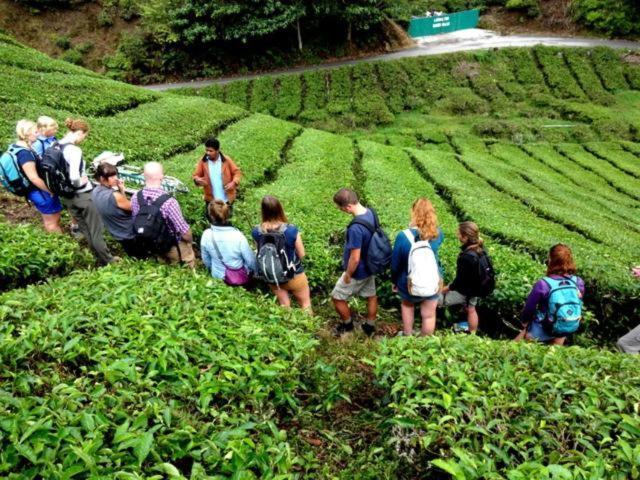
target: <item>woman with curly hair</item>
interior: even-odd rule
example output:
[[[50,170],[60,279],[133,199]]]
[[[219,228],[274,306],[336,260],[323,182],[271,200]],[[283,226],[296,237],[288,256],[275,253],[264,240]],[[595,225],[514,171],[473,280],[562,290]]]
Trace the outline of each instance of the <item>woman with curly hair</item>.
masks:
[[[441,271],[438,256],[438,250],[444,239],[444,235],[438,226],[437,217],[433,204],[427,198],[419,198],[413,204],[411,212],[411,220],[409,228],[399,233],[395,239],[392,257],[392,278],[393,290],[401,296],[401,312],[403,327],[401,335],[410,336],[413,330],[415,305],[419,305],[422,319],[421,335],[425,336],[434,334],[436,319],[436,311],[441,283]],[[431,268],[427,267],[419,273],[410,271],[411,265],[415,263],[410,257],[415,256],[424,265],[430,264]],[[426,290],[434,290],[429,294],[423,295]],[[420,288],[418,288],[418,275],[420,279]]]

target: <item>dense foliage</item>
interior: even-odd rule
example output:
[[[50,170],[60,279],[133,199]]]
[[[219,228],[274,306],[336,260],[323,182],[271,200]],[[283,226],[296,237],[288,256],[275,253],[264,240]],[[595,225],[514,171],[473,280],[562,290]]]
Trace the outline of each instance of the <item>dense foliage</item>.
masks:
[[[41,228],[30,225],[11,225],[0,221],[0,285],[0,291],[8,290],[29,283],[43,281],[55,276],[69,274],[75,269],[89,266],[91,262],[89,253],[78,245],[77,241],[66,236],[46,234]]]
[[[640,459],[640,425],[638,414],[640,379],[636,374],[639,362],[636,358],[573,348],[549,349],[534,345],[489,341],[471,337],[446,336],[427,340],[415,339],[383,342],[373,362],[377,381],[386,391],[385,448],[399,463],[398,471],[412,477],[430,477],[444,471],[454,479],[507,478],[515,480],[534,478],[592,479],[597,478],[624,479],[637,477],[637,466]]]
[[[310,335],[315,323],[303,314],[288,313],[252,295],[228,287],[186,270],[165,268],[155,264],[133,263],[91,272],[78,273],[43,286],[6,293],[0,300],[0,361],[3,373],[0,384],[0,473],[9,474],[20,472],[22,478],[69,478],[76,475],[121,478],[160,478],[191,474],[191,478],[211,478],[204,475],[223,475],[238,478],[268,478],[291,471],[295,458],[287,442],[287,434],[273,422],[276,409],[297,409],[294,393],[300,382],[299,359],[315,344]]]
[[[581,23],[589,27],[609,35],[636,35],[640,34],[640,6],[635,0],[573,0],[571,5],[574,17]]]

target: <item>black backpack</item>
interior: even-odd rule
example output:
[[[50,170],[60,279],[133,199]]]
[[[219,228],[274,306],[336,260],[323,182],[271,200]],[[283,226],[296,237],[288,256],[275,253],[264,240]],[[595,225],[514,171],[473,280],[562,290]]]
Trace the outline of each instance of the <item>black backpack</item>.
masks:
[[[296,265],[293,260],[287,257],[284,232],[287,226],[285,223],[276,231],[263,231],[258,227],[261,235],[258,238],[257,267],[257,277],[268,283],[277,285],[286,283],[294,277],[296,270]]]
[[[139,206],[139,210],[134,220],[133,226],[136,243],[140,250],[141,256],[148,257],[166,254],[172,247],[177,245],[176,237],[167,224],[161,212],[162,205],[168,200],[172,198],[170,194],[164,194],[160,196],[154,201],[147,202],[143,196],[142,191],[137,191],[137,197]]]
[[[391,263],[392,249],[391,243],[387,235],[380,226],[377,214],[374,210],[370,208],[373,215],[375,224],[373,225],[363,219],[355,218],[348,225],[347,229],[353,225],[358,224],[363,226],[368,229],[372,236],[369,243],[367,253],[365,260],[365,266],[369,274],[374,275],[382,273],[389,268]]]
[[[54,142],[43,154],[37,165],[38,169],[38,173],[52,193],[64,198],[73,198],[77,190],[71,182],[69,175],[69,166],[63,155],[64,150],[69,144],[64,144],[60,145],[58,142]],[[81,170],[84,165],[81,164]]]
[[[496,286],[495,272],[489,255],[485,252],[479,255],[476,251],[472,251],[477,258],[477,265],[478,269],[476,282],[474,282],[477,286],[472,296],[482,297],[486,297],[492,294]]]

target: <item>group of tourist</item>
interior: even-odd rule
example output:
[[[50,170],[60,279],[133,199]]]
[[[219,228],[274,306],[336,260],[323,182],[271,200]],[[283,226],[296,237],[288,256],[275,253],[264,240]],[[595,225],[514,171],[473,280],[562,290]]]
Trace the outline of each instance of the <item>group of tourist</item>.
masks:
[[[3,156],[1,176],[6,189],[25,196],[41,214],[47,232],[62,232],[60,221],[63,206],[68,209],[99,263],[106,265],[120,260],[109,251],[103,232],[105,227],[127,255],[136,258],[156,257],[168,263],[181,263],[193,268],[196,262],[191,228],[184,218],[178,201],[162,188],[164,173],[161,163],[147,162],[143,171],[145,186],[128,198],[114,162],[108,162],[110,154],[100,155],[93,182],[89,179],[80,145],[89,135],[89,125],[81,119],[66,119],[67,132],[60,140],[56,137],[58,126],[54,118],[40,117],[36,123],[21,119],[16,126],[17,140]],[[476,333],[479,321],[476,308],[480,299],[490,294],[495,286],[495,274],[477,225],[468,221],[459,224],[456,235],[460,245],[455,278],[449,285],[443,285],[439,251],[445,239],[432,203],[424,197],[413,202],[407,229],[397,234],[393,246],[382,230],[376,211],[361,204],[355,191],[343,187],[333,196],[333,204],[352,218],[346,229],[341,272],[330,295],[340,321],[335,332],[339,336],[354,330],[354,315],[348,302],[356,296],[366,299],[366,313],[360,329],[368,336],[374,335],[378,306],[376,275],[390,268],[392,289],[401,299],[402,336],[413,336],[415,308],[422,318],[420,335],[433,335],[436,325],[437,307],[462,306],[467,320],[459,324],[461,330]],[[312,314],[311,292],[303,264],[305,249],[298,227],[289,222],[281,203],[275,196],[267,195],[261,200],[261,222],[250,232],[256,247],[255,253],[244,234],[230,223],[242,172],[232,158],[222,152],[217,138],[205,141],[205,153],[197,162],[193,175],[194,184],[204,190],[205,214],[211,225],[201,236],[200,250],[203,263],[212,276],[232,286],[249,286],[255,277],[266,283],[282,306],[290,307],[292,295],[301,308]],[[576,274],[576,266],[569,246],[558,244],[549,250],[546,275],[534,285],[521,314],[522,329],[515,340],[526,339],[562,345],[568,335],[576,331],[580,321],[585,284]],[[618,346],[625,351],[638,353],[640,331],[639,327],[620,339]],[[10,155],[22,179],[11,178],[6,155]]]

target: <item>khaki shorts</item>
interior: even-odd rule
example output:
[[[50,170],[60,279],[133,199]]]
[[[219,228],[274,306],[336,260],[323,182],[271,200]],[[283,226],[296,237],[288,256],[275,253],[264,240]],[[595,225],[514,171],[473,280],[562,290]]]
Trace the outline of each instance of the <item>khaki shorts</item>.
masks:
[[[357,280],[352,278],[349,284],[346,284],[343,279],[344,273],[337,281],[333,290],[331,293],[332,298],[338,300],[349,301],[353,296],[358,296],[366,298],[375,297],[376,293],[375,276],[370,276],[361,280]]]
[[[285,290],[295,295],[305,291],[305,290],[309,288],[306,273],[303,272],[294,276],[295,277],[288,282],[283,284],[280,284],[279,289]],[[279,288],[275,285],[271,284],[269,285],[271,290],[275,292]]]
[[[447,307],[457,305],[473,306],[474,308],[478,302],[478,297],[468,297],[464,295],[457,291],[450,291],[444,295],[441,294],[438,299],[438,305]]]
[[[170,264],[177,264],[181,262],[191,268],[195,268],[195,255],[191,243],[188,243],[181,239],[178,245],[171,248],[165,255],[160,258],[160,260]]]

